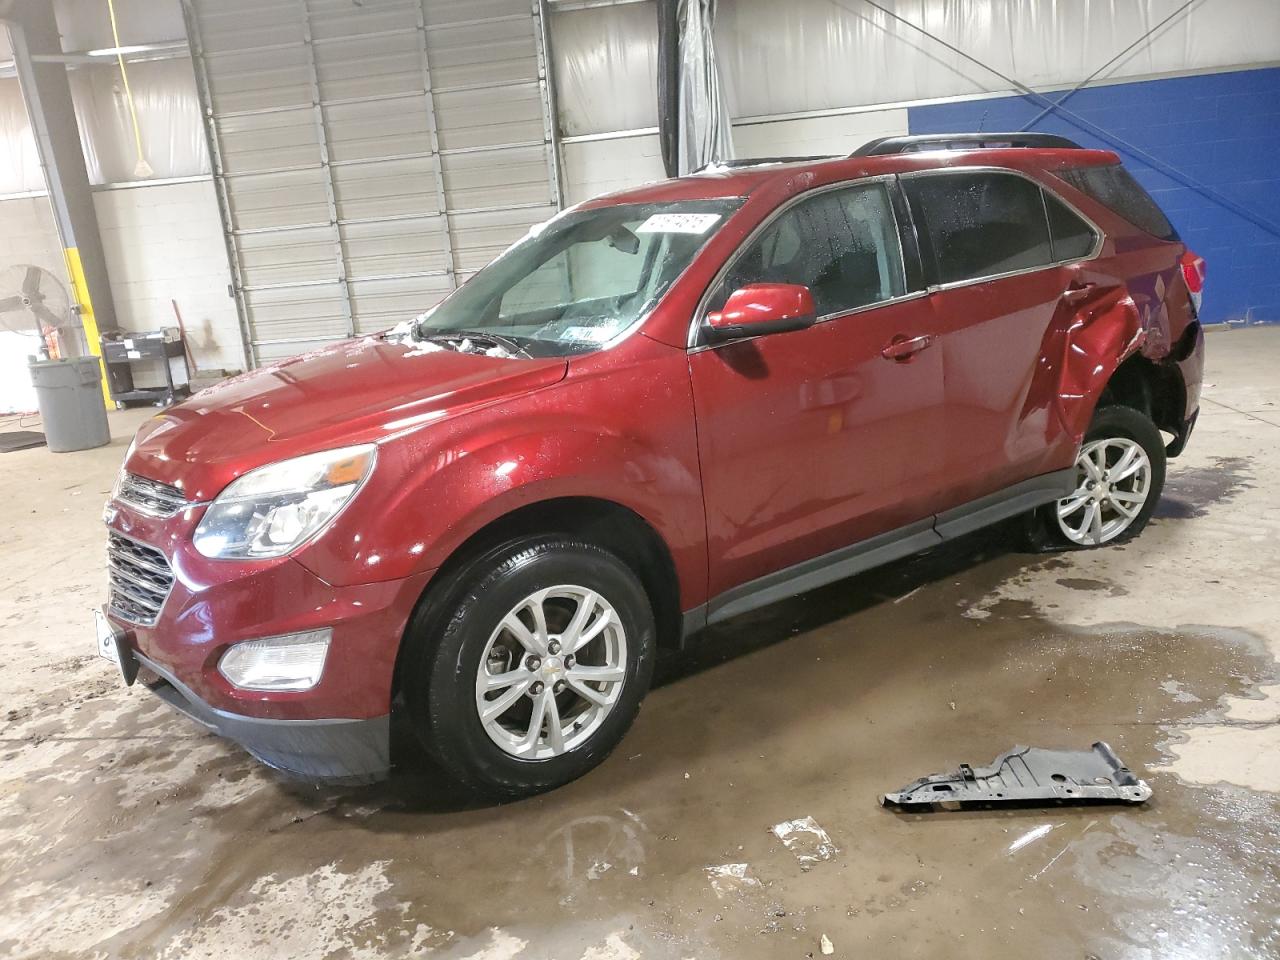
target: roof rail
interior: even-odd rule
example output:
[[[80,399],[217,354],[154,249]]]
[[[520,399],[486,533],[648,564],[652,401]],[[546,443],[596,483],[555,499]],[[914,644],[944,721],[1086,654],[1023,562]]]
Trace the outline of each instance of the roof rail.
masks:
[[[736,169],[761,165],[776,164],[813,162],[825,160],[841,159],[835,155],[813,155],[811,156],[788,156],[732,159],[712,162],[704,165],[691,172],[695,174],[720,169]]]
[[[1049,134],[1016,132],[1012,133],[960,133],[886,137],[870,141],[853,153],[851,157],[881,156],[935,150],[954,150],[1022,148],[1082,149],[1079,144],[1065,137]]]

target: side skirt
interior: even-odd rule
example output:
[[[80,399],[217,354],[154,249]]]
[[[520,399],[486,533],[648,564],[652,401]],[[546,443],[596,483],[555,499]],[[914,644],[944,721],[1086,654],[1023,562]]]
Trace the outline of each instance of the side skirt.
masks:
[[[683,632],[685,639],[705,627],[793,596],[929,549],[937,545],[1026,512],[1069,495],[1075,489],[1075,468],[1071,467],[1029,479],[956,508],[764,576],[721,593],[707,602],[683,614]]]

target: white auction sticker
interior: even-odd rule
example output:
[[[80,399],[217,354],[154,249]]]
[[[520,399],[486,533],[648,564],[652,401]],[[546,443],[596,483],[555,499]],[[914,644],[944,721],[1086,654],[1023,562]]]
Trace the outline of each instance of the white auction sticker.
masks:
[[[637,233],[663,233],[704,234],[721,219],[720,214],[653,214],[634,231]]]

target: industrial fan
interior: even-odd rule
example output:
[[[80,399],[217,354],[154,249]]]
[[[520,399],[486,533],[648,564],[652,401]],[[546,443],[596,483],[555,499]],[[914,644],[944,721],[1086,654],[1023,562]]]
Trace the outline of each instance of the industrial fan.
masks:
[[[78,325],[71,310],[71,300],[66,288],[56,275],[41,267],[28,264],[15,264],[0,269],[0,331],[19,334],[32,339],[31,347],[42,357],[56,359],[77,353],[71,339]]]
[[[29,356],[45,359],[57,359],[78,353],[77,335],[78,325],[66,287],[56,275],[41,267],[27,264],[18,264],[0,268],[0,412],[17,412],[34,410],[36,403],[35,393],[26,369]],[[0,451],[7,452],[45,444],[45,435],[31,430],[0,431]]]

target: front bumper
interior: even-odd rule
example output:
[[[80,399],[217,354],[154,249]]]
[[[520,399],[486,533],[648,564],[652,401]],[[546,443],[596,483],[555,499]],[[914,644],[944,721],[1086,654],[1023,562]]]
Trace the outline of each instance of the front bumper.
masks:
[[[217,709],[200,698],[169,671],[125,644],[120,642],[121,671],[128,684],[133,676],[166,703],[218,735],[237,743],[262,762],[285,773],[304,780],[344,783],[367,783],[386,778],[390,769],[390,724],[388,715],[364,719],[327,719],[285,720],[247,716]]]
[[[176,679],[200,701],[225,714],[269,720],[374,719],[388,715],[396,660],[405,628],[430,574],[345,586],[329,584],[291,557],[251,562],[210,560],[197,554],[189,536],[203,508],[199,506],[169,519],[145,517],[116,502],[109,506],[109,530],[163,554],[172,575],[172,585],[152,624],[139,621],[114,608],[107,611],[109,622],[129,635],[129,647]],[[324,672],[316,686],[306,691],[261,692],[234,688],[216,668],[222,656],[232,645],[249,640],[300,633],[325,627],[333,631]]]
[[[290,557],[251,562],[213,561],[196,554],[189,537],[204,507],[197,504],[171,518],[148,517],[115,500],[107,508],[108,528],[115,534],[163,555],[163,565],[153,555],[152,570],[166,565],[172,575],[169,590],[150,623],[109,605],[104,620],[119,637],[116,647],[125,681],[139,680],[162,699],[207,728],[239,744],[268,765],[308,780],[366,782],[384,777],[390,768],[389,719],[395,665],[406,625],[431,574],[427,571],[410,577],[344,586],[330,584]],[[323,673],[316,685],[305,691],[254,691],[234,687],[217,668],[228,648],[248,640],[306,632],[321,628],[330,629],[331,639]]]

